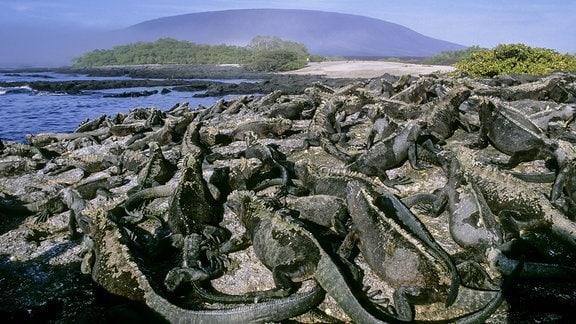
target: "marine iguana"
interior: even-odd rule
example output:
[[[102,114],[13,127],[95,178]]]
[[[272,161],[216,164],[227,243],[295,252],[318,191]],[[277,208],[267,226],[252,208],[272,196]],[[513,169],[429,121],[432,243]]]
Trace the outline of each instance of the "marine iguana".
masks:
[[[112,123],[106,114],[104,114],[99,117],[94,119],[91,121],[87,119],[81,122],[74,132],[77,133],[91,131],[95,130],[104,126],[101,125],[106,125],[103,127],[109,127],[113,124]]]
[[[366,261],[379,276],[397,289],[395,295],[395,306],[401,320],[412,320],[414,316],[408,300],[414,299],[423,302],[444,299],[447,306],[451,305],[457,296],[460,279],[455,265],[450,257],[434,239],[417,217],[393,195],[382,190],[378,192],[358,181],[350,181],[346,188],[346,200],[352,221],[353,229],[343,244],[342,250],[351,250],[351,246],[357,242]]]
[[[140,189],[142,189],[162,185],[172,178],[177,168],[169,161],[165,158],[161,148],[157,142],[151,142],[148,144],[149,148],[149,160],[145,167],[138,173],[137,181]]]
[[[497,149],[506,154],[511,156],[507,163],[499,163],[502,167],[509,168],[513,168],[522,162],[553,157],[558,145],[547,137],[545,133],[526,116],[519,111],[510,107],[506,107],[494,98],[488,99],[484,98],[479,104],[480,130],[479,136],[477,142],[469,146],[473,148],[486,148],[490,142]]]
[[[572,157],[564,162],[556,176],[550,195],[550,201],[561,210],[569,217],[573,220],[576,214],[576,157]]]
[[[471,92],[467,87],[459,87],[449,91],[446,95],[425,104],[420,107],[421,114],[420,119],[426,123],[426,129],[423,131],[422,138],[431,137],[433,144],[440,143],[444,143],[448,138],[452,136],[459,123],[464,124],[460,120],[460,115],[459,106],[470,96]]]
[[[361,113],[366,115],[372,123],[372,127],[368,131],[366,137],[366,148],[370,149],[373,144],[382,140],[390,136],[395,133],[399,126],[396,122],[383,112],[384,109],[377,105],[367,105],[362,108]]]
[[[549,228],[557,235],[572,245],[576,245],[576,224],[554,206],[543,194],[538,192],[527,183],[510,175],[504,173],[491,166],[482,164],[479,160],[476,151],[463,147],[450,148],[456,155],[466,177],[475,183],[482,193],[491,210],[495,213],[511,215],[511,220],[517,225],[519,229],[530,230],[542,227]]]
[[[337,97],[333,97],[326,100],[318,107],[317,107],[313,117],[309,124],[304,143],[303,149],[307,149],[310,146],[320,146],[328,153],[343,161],[348,162],[352,160],[351,156],[337,147],[334,143],[341,141],[343,135],[340,128],[340,123],[343,115],[342,111],[343,103],[342,99]]]
[[[291,210],[296,211],[297,215],[295,217],[301,220],[309,221],[329,229],[330,233],[332,233],[344,237],[347,232],[346,222],[349,218],[348,210],[344,199],[335,196],[322,194],[315,195],[311,195],[289,199],[287,201],[287,207]]]
[[[496,96],[504,100],[509,101],[526,99],[539,100],[552,100],[558,103],[568,102],[574,98],[574,94],[565,87],[566,83],[561,74],[552,74],[547,76],[541,77],[534,81],[505,87],[497,86],[476,86],[474,92],[479,95],[486,96]]]
[[[576,270],[554,264],[513,260],[502,253],[509,252],[516,239],[517,226],[513,218],[509,219],[505,216],[507,211],[499,212],[500,216],[496,216],[490,208],[481,189],[482,184],[478,182],[478,178],[471,177],[461,164],[457,154],[451,151],[445,151],[438,154],[438,161],[446,173],[448,178],[446,185],[437,192],[440,201],[435,204],[441,208],[433,213],[438,214],[444,206],[443,200],[446,200],[446,206],[449,213],[449,229],[451,236],[458,245],[465,249],[468,261],[482,261],[501,274],[508,275],[516,270],[518,278],[569,278],[575,274]],[[469,159],[465,156],[460,159]],[[471,255],[474,260],[469,260]]]
[[[292,126],[292,120],[283,118],[272,118],[274,119],[257,120],[246,122],[239,125],[229,134],[232,140],[244,140],[247,132],[253,132],[259,138],[272,138],[281,136],[287,134],[291,130]]]
[[[386,185],[392,185],[405,183],[404,179],[390,179],[386,173],[386,171],[402,165],[408,160],[413,169],[423,169],[424,167],[419,164],[417,160],[417,139],[426,127],[426,123],[419,121],[410,121],[396,134],[389,137],[375,144],[367,150],[356,157],[354,162],[348,165],[349,170],[363,173],[369,176],[378,176]]]
[[[112,221],[109,216],[110,212],[104,209],[97,209],[89,214],[93,221],[90,234],[93,241],[93,251],[85,256],[86,260],[93,260],[91,275],[95,282],[111,293],[144,303],[170,323],[260,323],[274,321],[279,321],[299,315],[316,306],[324,299],[324,291],[319,287],[283,298],[240,306],[218,308],[208,308],[196,305],[195,309],[187,309],[170,302],[168,297],[154,280],[147,268],[134,254],[129,244],[130,240],[118,224]]]
[[[65,140],[74,140],[79,138],[83,138],[87,137],[96,138],[110,135],[110,128],[106,127],[104,127],[91,131],[76,133],[44,133],[33,135],[28,133],[26,136],[27,141],[31,144],[37,147],[42,147],[55,142],[59,142]]]
[[[14,214],[31,215],[38,214],[37,221],[43,221],[47,219],[50,215],[66,211],[68,207],[65,204],[60,196],[57,194],[44,200],[27,203],[13,202],[0,204],[0,211],[9,214]]]
[[[70,187],[61,190],[62,198],[66,205],[70,211],[69,222],[68,224],[69,236],[72,239],[76,239],[79,235],[76,227],[79,227],[84,235],[88,235],[90,232],[90,228],[92,221],[90,218],[85,215],[84,210],[86,207],[86,201],[82,198],[78,192]]]
[[[185,257],[181,267],[174,268],[167,273],[165,281],[173,291],[183,281],[194,277],[197,269],[190,267],[192,260],[204,246],[216,240],[216,243],[226,241],[230,236],[230,232],[218,226],[223,216],[223,206],[214,199],[202,174],[202,158],[201,153],[199,149],[196,155],[191,153],[183,157],[181,178],[174,192],[170,198],[167,219],[167,225],[172,233],[171,240],[173,245],[183,249],[182,253]],[[191,236],[201,235],[206,242],[191,239]],[[219,260],[220,256],[217,255],[213,257]],[[213,271],[218,272],[219,268]]]
[[[449,214],[449,229],[451,236],[457,244],[466,249],[471,249],[482,254],[484,254],[489,247],[493,247],[503,243],[504,237],[501,224],[498,221],[497,216],[493,214],[477,184],[472,179],[468,179],[455,154],[450,151],[440,153],[445,161],[443,167],[445,170],[448,181],[442,190],[439,194],[447,199],[447,207]]]
[[[301,225],[294,220],[280,215],[272,211],[250,191],[233,191],[229,197],[227,204],[236,214],[241,223],[245,226],[247,238],[251,241],[255,252],[264,265],[272,271],[276,288],[269,291],[262,292],[264,296],[287,296],[295,290],[295,282],[299,282],[309,279],[315,279],[322,288],[337,301],[347,315],[356,323],[368,323],[399,322],[392,315],[379,311],[377,317],[368,311],[359,301],[347,280],[336,263],[312,234]]]
[[[421,104],[427,102],[430,96],[430,90],[436,82],[435,78],[427,77],[422,77],[408,86],[408,87],[393,95],[390,99],[395,100],[403,101],[409,103]]]
[[[281,193],[285,193],[288,185],[292,183],[291,181],[289,167],[286,158],[274,145],[264,145],[258,141],[257,133],[252,132],[246,132],[245,137],[246,149],[243,156],[248,159],[253,158],[259,159],[263,164],[261,170],[262,176],[269,178],[279,177],[281,180]],[[251,181],[254,182],[261,182],[259,181]]]

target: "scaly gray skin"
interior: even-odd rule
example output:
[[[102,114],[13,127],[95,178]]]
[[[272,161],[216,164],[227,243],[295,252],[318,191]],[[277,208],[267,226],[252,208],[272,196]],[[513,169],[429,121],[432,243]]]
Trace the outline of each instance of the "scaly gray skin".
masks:
[[[454,241],[467,251],[473,253],[474,259],[488,264],[495,270],[505,275],[509,275],[516,270],[518,277],[525,278],[559,278],[568,279],[574,276],[576,269],[557,265],[533,262],[521,262],[508,258],[502,254],[502,250],[508,250],[508,244],[513,241],[505,241],[504,227],[510,224],[502,224],[498,221],[508,221],[496,217],[490,208],[476,179],[470,176],[461,165],[457,157],[453,152],[447,151],[438,155],[439,162],[447,174],[448,182],[439,193],[440,201],[447,200],[447,209],[449,213],[449,230]],[[438,210],[434,213],[439,214],[442,210]],[[437,203],[438,206],[443,206],[443,203]]]
[[[565,161],[557,175],[551,190],[550,201],[568,216],[572,215],[572,220],[576,212],[576,158],[572,158]]]
[[[421,104],[428,100],[428,93],[429,91],[437,81],[436,79],[429,77],[422,77],[415,82],[411,84],[411,85],[392,96],[390,99],[395,100],[403,101],[408,103]]]
[[[217,225],[221,219],[222,215],[222,211],[218,210],[216,201],[212,196],[204,179],[202,173],[202,159],[201,154],[190,154],[182,158],[182,174],[175,191],[169,202],[169,213],[167,221],[171,231],[176,234],[188,235],[188,234],[201,232],[204,225],[208,224]]]
[[[90,226],[92,221],[84,214],[84,210],[86,207],[86,202],[76,190],[69,187],[61,191],[62,198],[66,205],[70,211],[69,221],[68,225],[69,235],[71,239],[76,239],[79,234],[77,230],[77,226],[81,229],[84,235],[91,233],[90,232]]]
[[[126,142],[126,148],[132,150],[140,150],[144,148],[151,142],[156,142],[162,146],[166,145],[174,141],[175,134],[174,130],[179,121],[179,120],[172,118],[168,118],[164,119],[164,123],[165,122],[163,126],[154,131],[145,133],[143,138],[136,135]]]
[[[13,204],[6,204],[4,203],[0,204],[0,211],[1,211],[7,214],[14,214],[31,215],[39,213],[38,221],[43,221],[47,219],[50,215],[60,213],[66,211],[67,207],[59,195],[55,195],[47,199],[40,201],[23,204],[19,203]]]
[[[104,127],[92,131],[77,133],[45,133],[33,135],[30,134],[26,135],[28,142],[35,146],[42,147],[55,142],[59,142],[65,140],[72,140],[80,138],[92,137],[95,138],[103,136],[110,136],[110,128]]]
[[[470,96],[471,92],[467,87],[460,87],[449,91],[445,96],[421,106],[421,111],[422,115],[421,119],[425,121],[427,127],[423,133],[433,137],[434,142],[442,142],[451,137],[458,126],[460,113],[458,107]]]
[[[576,223],[572,221],[565,215],[553,206],[551,202],[542,194],[538,192],[530,185],[493,167],[481,163],[476,156],[476,151],[463,147],[454,147],[452,149],[461,165],[465,176],[476,184],[482,193],[491,210],[498,214],[512,214],[512,221],[521,229],[528,230],[541,227],[549,227],[552,231],[572,245],[576,245]]]
[[[0,147],[0,157],[3,157],[13,155],[23,157],[31,157],[39,152],[34,146],[28,144],[13,142],[7,142],[2,144]]]
[[[137,122],[118,124],[113,124],[109,130],[112,135],[117,136],[126,136],[144,132],[150,130],[149,126],[143,121],[137,121]]]
[[[45,222],[51,215],[65,211],[69,209],[72,212],[69,223],[69,231],[71,239],[77,237],[76,224],[82,225],[86,220],[81,219],[80,211],[84,208],[84,200],[90,200],[95,198],[99,195],[106,197],[110,196],[109,189],[116,187],[122,184],[124,181],[120,176],[113,176],[103,173],[92,177],[84,178],[68,188],[63,189],[60,193],[49,199],[41,202],[28,204],[22,206],[30,212],[39,214],[35,222]],[[81,227],[84,233],[87,228]]]
[[[106,196],[110,196],[109,191],[111,189],[119,186],[123,184],[125,180],[120,176],[110,175],[106,173],[102,173],[94,176],[90,176],[79,181],[71,187],[76,190],[83,199],[89,200],[93,199],[100,194],[104,194]]]
[[[379,194],[372,192],[362,184],[358,182],[350,182],[348,189],[348,201],[354,225],[353,230],[342,245],[347,245],[357,240],[360,250],[369,266],[384,280],[397,289],[393,294],[396,311],[400,319],[408,321],[413,320],[412,304],[426,304],[446,299],[446,307],[454,302],[459,284],[455,267],[445,252],[441,251],[440,256],[436,249],[422,248],[422,244],[427,244],[406,230],[405,224],[396,220],[395,214],[388,209],[386,215],[382,210],[385,205],[378,201]],[[453,321],[457,323],[478,323],[484,321],[497,309],[504,299],[503,293],[501,290],[488,300],[469,289],[464,289],[465,295],[459,298],[458,307],[446,309],[444,321]],[[480,309],[469,307],[475,304],[484,304]],[[465,315],[459,316],[461,309],[465,309]]]
[[[479,95],[486,96],[496,96],[504,100],[510,101],[526,99],[539,100],[552,100],[558,103],[564,103],[572,94],[563,87],[563,76],[551,74],[533,82],[524,83],[517,85],[505,87],[489,87],[482,85],[476,85],[474,92]]]
[[[170,323],[260,323],[281,321],[299,315],[316,306],[324,299],[324,291],[318,287],[302,294],[297,294],[284,298],[242,306],[223,309],[206,309],[192,310],[183,308],[170,302],[156,283],[152,279],[149,274],[134,256],[130,247],[125,243],[130,241],[119,227],[108,218],[108,214],[106,210],[99,209],[91,216],[94,220],[91,229],[91,236],[93,240],[93,254],[86,257],[94,260],[91,273],[93,280],[109,292],[121,296],[144,303]]]
[[[347,185],[350,181],[359,181],[372,188],[380,188],[383,183],[378,183],[371,178],[362,173],[352,171],[345,169],[336,169],[320,168],[308,162],[301,160],[295,163],[295,172],[301,184],[300,192],[309,191],[311,195],[327,195],[336,197],[346,201],[347,193],[346,191]],[[437,195],[433,194],[423,193],[400,199],[403,203],[407,203],[411,206],[423,203],[433,203],[437,201]],[[393,181],[404,181],[395,179]],[[386,190],[384,188],[375,190]]]
[[[181,178],[169,202],[167,225],[172,233],[171,239],[174,246],[183,248],[183,265],[170,270],[165,279],[167,287],[174,289],[185,280],[196,280],[197,269],[191,266],[197,263],[197,258],[204,245],[217,244],[228,239],[230,235],[227,231],[218,226],[223,216],[222,205],[214,199],[202,174],[202,152],[198,149],[196,154],[191,153],[183,157]],[[221,271],[221,264],[225,264],[220,255],[215,255],[210,261],[213,268],[211,272],[215,274]],[[205,242],[195,240],[190,236],[202,235]],[[186,244],[193,242],[198,244]]]
[[[109,127],[111,126],[111,122],[108,117],[108,116],[104,114],[97,118],[91,121],[87,119],[80,124],[76,129],[74,132],[77,133],[91,131],[93,131],[104,126],[101,125],[105,123],[105,127]]]
[[[358,180],[365,182],[368,186],[377,186],[373,180],[362,173],[350,171],[345,169],[342,170],[322,169],[310,163],[303,160],[300,160],[295,163],[295,172],[304,187],[310,191],[310,194],[317,195],[330,195],[345,200],[347,195],[346,188],[349,181]]]
[[[123,178],[116,176],[111,176],[107,174],[100,174],[95,176],[82,179],[73,185],[54,195],[44,200],[23,204],[19,203],[13,204],[0,204],[0,210],[9,213],[13,213],[25,215],[31,215],[38,214],[35,223],[44,222],[52,215],[60,213],[70,209],[73,204],[67,199],[71,197],[72,191],[78,199],[87,200],[93,199],[99,194],[107,195],[109,189],[119,186],[123,183]],[[76,230],[75,217],[70,217],[69,229],[71,238],[77,236]]]
[[[382,140],[390,136],[395,133],[399,125],[390,118],[386,113],[385,109],[378,105],[366,105],[362,108],[361,113],[366,115],[371,122],[372,122],[372,126],[367,133],[366,138],[367,136],[366,148],[369,149],[373,144]]]
[[[546,134],[521,112],[510,107],[506,107],[494,98],[490,99],[483,98],[479,106],[480,130],[478,141],[470,146],[474,148],[485,148],[490,143],[498,150],[510,156],[509,162],[500,164],[504,167],[512,168],[523,162],[552,157],[557,147],[556,143],[547,138]]]
[[[252,132],[257,135],[258,138],[273,138],[281,136],[291,130],[292,126],[292,120],[283,118],[272,118],[274,119],[269,119],[252,121],[241,124],[236,127],[229,136],[234,140],[244,140],[247,132]]]
[[[339,121],[339,114],[342,114],[343,101],[337,97],[334,96],[326,100],[317,107],[313,117],[309,125],[306,137],[304,141],[304,149],[306,149],[310,146],[321,146],[327,153],[331,154],[340,160],[347,162],[351,161],[352,157],[338,148],[332,141],[331,137],[334,135],[339,136],[344,136],[341,133]]]
[[[164,157],[161,147],[159,146],[157,142],[151,142],[148,144],[150,153],[149,160],[145,167],[138,173],[137,180],[140,188],[147,188],[165,184],[169,180],[172,178],[176,170],[176,167]]]
[[[449,229],[452,237],[457,244],[466,249],[471,249],[483,255],[489,247],[493,247],[503,243],[503,234],[500,225],[485,200],[483,195],[478,186],[473,180],[467,179],[464,171],[455,155],[448,153],[446,169],[448,180],[442,192],[447,198],[447,207],[449,214]]]
[[[252,192],[244,191],[235,191],[229,197],[227,204],[236,214],[246,229],[246,236],[251,240],[255,253],[264,265],[272,271],[276,289],[264,292],[268,296],[284,296],[290,294],[294,289],[294,283],[314,278],[322,288],[337,301],[347,315],[356,323],[368,323],[399,322],[392,316],[381,311],[377,317],[368,311],[358,300],[338,266],[326,252],[313,235],[297,222],[289,218],[283,217],[267,208]]]
[[[304,110],[312,108],[314,105],[313,101],[305,95],[301,95],[297,96],[293,96],[290,101],[286,102],[281,102],[272,104],[264,113],[266,117],[273,118],[280,117],[295,120],[302,118],[302,113]]]
[[[368,133],[367,138],[366,148],[370,149],[374,143],[381,141],[394,134],[398,127],[396,123],[386,116],[384,116],[374,120],[371,128]]]
[[[173,195],[176,189],[177,185],[176,183],[172,184],[169,184],[143,189],[132,194],[128,198],[123,205],[126,214],[130,216],[128,220],[133,223],[139,222],[144,215],[143,214],[135,213],[134,210],[144,201],[164,197],[168,197]]]
[[[114,176],[103,175],[103,176],[92,178],[86,178],[71,186],[63,189],[55,196],[43,202],[23,205],[20,207],[33,213],[40,213],[36,222],[43,222],[51,215],[62,212],[66,210],[70,210],[70,214],[68,227],[70,239],[76,239],[78,236],[77,226],[81,229],[84,234],[89,233],[89,229],[90,219],[85,216],[83,212],[86,206],[86,200],[93,199],[103,190],[105,191],[122,183],[122,179]]]
[[[392,194],[383,192],[377,193],[359,181],[350,181],[347,187],[347,203],[354,228],[341,248],[350,250],[350,246],[357,242],[361,252],[369,266],[384,280],[396,289],[394,296],[395,306],[400,319],[408,321],[413,320],[414,315],[411,309],[411,302],[430,303],[445,300],[446,306],[451,305],[457,297],[460,280],[456,267],[451,258],[436,242],[417,217]]]
[[[298,197],[287,201],[287,207],[292,210],[296,211],[298,214],[297,218],[315,223],[329,229],[332,232],[338,235],[345,236],[346,232],[346,228],[345,224],[349,216],[347,208],[344,199],[329,195],[310,195],[308,196]]]
[[[287,190],[287,187],[291,182],[289,171],[285,165],[286,161],[281,163],[277,160],[281,159],[285,161],[285,157],[274,147],[270,145],[264,145],[258,141],[258,137],[256,133],[250,131],[245,134],[246,149],[243,156],[248,159],[255,158],[259,159],[263,164],[261,170],[262,175],[266,179],[278,177],[281,179],[281,194],[285,194]],[[257,183],[261,182],[260,179],[254,180],[250,179],[251,181]],[[276,173],[280,173],[277,176]]]
[[[179,142],[187,127],[197,115],[194,113],[184,113],[178,116],[166,115],[159,110],[153,108],[151,113],[146,120],[145,125],[151,131],[146,133],[140,133],[136,134],[126,142],[126,147],[129,149],[143,149],[151,142],[157,142],[161,146],[175,142]],[[152,126],[161,126],[161,127],[152,128]]]
[[[114,153],[110,152],[93,152],[86,154],[81,154],[76,156],[68,157],[68,160],[63,161],[68,165],[72,165],[83,170],[84,171],[89,174],[105,170],[111,167],[119,164],[118,156]]]
[[[563,121],[567,125],[570,121],[574,119],[576,111],[576,105],[559,105],[550,109],[547,109],[531,115],[529,117],[534,123],[536,125],[544,131],[548,131],[549,126],[550,122],[555,121]]]
[[[355,161],[348,166],[350,170],[363,173],[369,176],[378,176],[383,182],[394,184],[394,180],[388,178],[386,171],[401,166],[408,160],[414,169],[422,169],[417,160],[417,140],[425,127],[425,123],[417,121],[409,121],[399,133],[375,144],[370,148],[356,158]]]

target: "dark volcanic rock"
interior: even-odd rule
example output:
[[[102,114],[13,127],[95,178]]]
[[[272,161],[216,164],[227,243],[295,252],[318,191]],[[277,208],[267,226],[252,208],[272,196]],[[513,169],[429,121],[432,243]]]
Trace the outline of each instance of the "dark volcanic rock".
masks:
[[[334,253],[350,230],[347,194],[350,178],[364,194],[387,199],[368,199],[366,205],[374,204],[382,217],[415,215],[408,234],[422,227],[457,261],[468,261],[459,271],[463,284],[493,290],[509,277],[500,264],[490,263],[482,242],[473,248],[457,245],[449,226],[454,210],[432,214],[435,207],[397,209],[400,200],[420,193],[429,200],[451,184],[452,170],[440,162],[479,136],[479,105],[499,97],[514,98],[528,96],[553,80],[569,93],[574,87],[574,75],[560,74],[528,80],[500,77],[497,87],[488,81],[441,75],[407,78],[387,76],[371,80],[323,79],[319,77],[259,75],[260,81],[233,84],[210,81],[172,81],[183,87],[180,91],[204,90],[217,95],[236,93],[260,94],[221,100],[210,107],[193,110],[186,104],[178,104],[166,112],[153,108],[132,110],[129,115],[86,125],[84,131],[67,134],[40,134],[29,137],[30,144],[0,142],[0,218],[0,316],[7,321],[42,322],[66,322],[161,321],[151,313],[159,303],[149,301],[150,294],[156,294],[172,307],[168,311],[189,312],[207,305],[223,308],[184,281],[210,275],[210,285],[220,292],[236,295],[275,287],[271,272],[261,264],[251,249],[230,253],[220,244],[231,235],[238,235],[245,230],[226,203],[232,190],[250,190],[285,217],[296,217],[324,243],[327,253]],[[490,203],[484,203],[498,219],[504,243],[510,243],[506,258],[544,265],[549,273],[539,272],[535,282],[523,278],[505,285],[508,304],[498,309],[486,322],[524,321],[532,315],[573,322],[573,316],[562,310],[576,307],[573,275],[574,252],[570,202],[575,196],[573,170],[566,167],[576,159],[575,147],[562,139],[574,135],[574,112],[565,96],[553,96],[547,105],[534,99],[508,103],[500,98],[502,106],[522,111],[527,117],[536,115],[546,137],[558,143],[559,150],[545,160],[526,161],[509,172],[563,175],[562,183],[531,183],[514,178],[524,191],[532,193],[554,218],[544,222],[528,209],[522,215]],[[488,301],[466,298],[464,286],[453,307],[424,299],[414,307],[416,320],[443,321],[480,309]],[[370,286],[379,298],[394,299],[392,286],[368,267],[362,254],[348,260],[365,275],[347,277],[358,294],[363,294],[361,287]],[[511,175],[488,163],[508,157],[489,145],[475,150],[467,149],[475,158],[474,169],[489,170],[505,183],[512,183]],[[188,214],[175,220],[187,223],[186,233],[169,227],[170,219],[207,202],[218,206],[217,221],[208,225]],[[355,173],[339,157],[344,154],[352,160],[367,152],[399,167]],[[459,182],[458,194],[473,202],[482,194],[471,176]],[[320,307],[341,320],[348,320],[345,307],[326,297]],[[84,241],[68,239],[69,218],[90,229]],[[424,127],[416,138],[402,138],[399,131],[416,121]],[[81,89],[105,84],[68,83],[54,86],[53,91]],[[421,285],[406,275],[419,272],[416,266],[393,274],[410,284]],[[486,222],[471,219],[479,214],[465,208],[458,212],[472,213],[462,226],[485,226]],[[465,102],[447,100],[452,89],[467,89]],[[382,180],[397,180],[394,189],[384,187]],[[312,205],[326,200],[335,210]],[[403,247],[387,246],[386,251],[401,251]],[[172,274],[170,288],[164,284],[168,273]],[[489,298],[495,292],[471,293]],[[375,131],[390,135],[370,138]],[[565,167],[559,172],[551,159]],[[311,319],[299,316],[295,321],[306,322]],[[562,309],[549,306],[561,301]],[[555,186],[554,195],[543,196]],[[417,158],[421,164],[405,163]],[[529,310],[524,306],[533,297]],[[328,219],[315,219],[324,213]]]
[[[195,95],[199,97],[220,96],[234,94],[266,94],[279,89],[285,94],[298,94],[315,82],[321,82],[330,86],[341,86],[347,83],[350,79],[334,79],[317,76],[284,75],[280,74],[250,72],[233,65],[142,65],[131,66],[94,68],[63,68],[54,70],[63,73],[87,74],[93,76],[128,76],[135,79],[119,80],[81,80],[54,82],[46,81],[0,83],[0,87],[10,87],[26,85],[35,90],[58,93],[79,94],[85,90],[115,89],[120,88],[143,87],[173,86],[175,91],[188,91],[192,92],[205,91],[205,93]],[[148,94],[146,90],[140,94],[134,93],[118,94],[117,97],[128,97]],[[220,82],[216,79],[233,80],[254,80],[250,82]]]

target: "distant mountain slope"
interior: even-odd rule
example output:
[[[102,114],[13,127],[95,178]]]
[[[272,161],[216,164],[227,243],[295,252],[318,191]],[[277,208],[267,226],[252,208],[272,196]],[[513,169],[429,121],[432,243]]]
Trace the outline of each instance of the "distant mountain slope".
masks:
[[[243,46],[249,43],[254,36],[261,35],[277,36],[283,39],[299,42],[306,45],[310,53],[328,56],[363,57],[380,57],[384,56],[403,57],[425,57],[434,55],[445,50],[460,50],[465,46],[425,36],[400,25],[377,19],[355,15],[309,10],[275,9],[244,9],[194,13],[162,18],[143,22],[119,31],[117,37],[134,41],[151,41],[159,38],[168,37],[203,44],[222,44]]]

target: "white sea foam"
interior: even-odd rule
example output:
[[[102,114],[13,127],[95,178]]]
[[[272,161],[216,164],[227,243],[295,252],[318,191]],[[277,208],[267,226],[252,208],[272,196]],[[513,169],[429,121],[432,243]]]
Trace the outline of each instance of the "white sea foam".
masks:
[[[0,95],[16,94],[25,93],[31,93],[35,91],[28,85],[22,85],[24,86],[12,87],[0,87]]]

